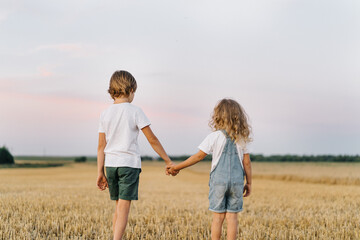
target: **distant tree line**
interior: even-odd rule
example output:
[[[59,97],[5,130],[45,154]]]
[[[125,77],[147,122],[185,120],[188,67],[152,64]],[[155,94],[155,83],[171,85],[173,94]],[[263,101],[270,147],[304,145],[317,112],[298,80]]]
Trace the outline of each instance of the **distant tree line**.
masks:
[[[6,146],[4,146],[0,148],[0,164],[14,164],[14,158]]]
[[[273,155],[265,156],[261,154],[251,154],[250,157],[252,162],[360,162],[360,155]],[[171,160],[176,161],[182,161],[187,159],[191,155],[182,155],[180,156],[170,156]],[[153,160],[161,160],[150,156],[142,156],[142,161]],[[207,155],[203,161],[211,161],[212,157],[211,155]]]
[[[189,157],[191,156],[189,155],[182,155],[178,156],[169,156],[172,161],[181,161],[185,160]],[[146,156],[141,156],[141,160],[144,161],[159,161],[161,160],[162,162],[161,158],[154,157],[145,155]],[[212,160],[212,156],[211,155],[207,155],[204,159],[203,161],[210,161]]]
[[[82,157],[77,157],[73,160],[78,163],[85,162],[87,161],[87,157],[85,156],[80,156]]]
[[[250,157],[252,162],[360,162],[360,155],[273,155],[265,156],[261,154],[251,154]],[[63,157],[45,156],[18,156],[17,159],[26,160],[35,160],[58,161],[70,161],[81,162],[96,161],[96,156]],[[14,159],[6,147],[0,147],[0,164],[14,164]],[[156,157],[150,156],[145,155],[140,157],[142,161],[160,161],[161,159]],[[182,155],[178,156],[169,156],[174,161],[182,161],[187,159],[191,155]],[[203,161],[211,161],[213,156],[207,155]]]
[[[358,155],[304,155],[275,155],[265,156],[261,154],[252,154],[251,156],[250,154],[251,160],[251,161],[258,162],[360,162],[360,156]]]

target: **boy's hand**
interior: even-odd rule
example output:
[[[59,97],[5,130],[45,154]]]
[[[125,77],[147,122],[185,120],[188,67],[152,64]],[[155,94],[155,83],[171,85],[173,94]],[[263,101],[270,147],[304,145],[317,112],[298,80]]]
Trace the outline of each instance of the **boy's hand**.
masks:
[[[179,172],[179,170],[175,170],[175,166],[177,165],[174,165],[170,167],[167,169],[167,172],[173,176],[176,176]]]
[[[246,197],[250,196],[251,192],[251,184],[245,184],[243,192],[244,194],[245,192],[244,197]]]
[[[169,171],[168,171],[173,165],[174,167],[174,163],[171,161],[167,163],[165,167],[165,173],[166,175],[170,175]]]
[[[99,174],[101,175],[98,175],[97,181],[97,185],[98,187],[101,191],[105,190],[108,186],[108,183],[106,178],[103,174]]]

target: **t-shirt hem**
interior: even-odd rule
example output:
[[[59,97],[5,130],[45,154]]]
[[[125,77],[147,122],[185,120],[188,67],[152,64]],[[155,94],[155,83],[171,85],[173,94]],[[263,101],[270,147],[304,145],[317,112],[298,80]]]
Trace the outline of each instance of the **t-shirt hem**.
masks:
[[[139,127],[140,130],[146,127],[151,125],[151,123],[147,123],[149,124],[145,124]]]
[[[210,152],[203,149],[202,146],[198,146],[198,149],[202,151],[208,155],[210,154]]]
[[[140,167],[138,166],[121,165],[106,165],[106,164],[103,166],[108,167],[126,167],[138,169],[141,169],[141,165]]]

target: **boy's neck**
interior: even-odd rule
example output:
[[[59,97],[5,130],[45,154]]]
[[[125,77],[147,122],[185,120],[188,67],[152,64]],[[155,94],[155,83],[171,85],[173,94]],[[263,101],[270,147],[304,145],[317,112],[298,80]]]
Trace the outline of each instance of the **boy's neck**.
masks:
[[[115,104],[126,103],[130,103],[130,101],[129,97],[118,97],[120,98],[115,98],[114,103]]]

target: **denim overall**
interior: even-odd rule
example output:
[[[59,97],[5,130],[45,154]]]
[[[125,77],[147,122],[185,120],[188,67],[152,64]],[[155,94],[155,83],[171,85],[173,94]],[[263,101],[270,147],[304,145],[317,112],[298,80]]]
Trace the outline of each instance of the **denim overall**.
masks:
[[[236,145],[231,139],[225,131],[222,131],[226,137],[226,142],[222,153],[218,163],[214,170],[210,174],[210,179],[209,184],[210,188],[209,195],[209,204],[210,202],[209,210],[220,213],[227,212],[238,212],[242,211],[243,201],[243,196],[244,178],[245,174],[242,165],[241,165]]]

